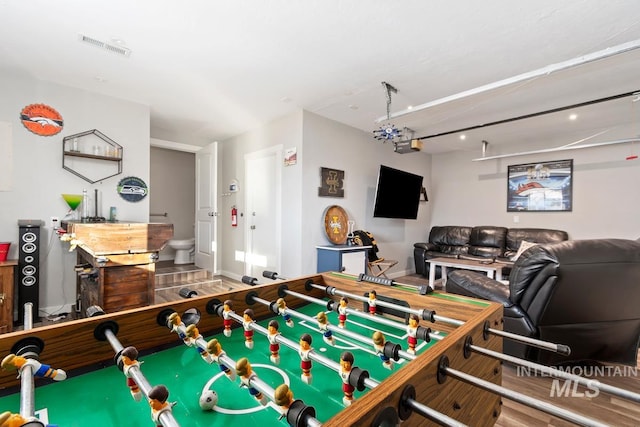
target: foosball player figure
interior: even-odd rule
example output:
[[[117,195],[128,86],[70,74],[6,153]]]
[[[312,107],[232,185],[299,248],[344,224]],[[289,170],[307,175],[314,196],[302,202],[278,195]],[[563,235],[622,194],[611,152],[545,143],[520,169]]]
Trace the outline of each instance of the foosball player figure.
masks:
[[[185,330],[186,328],[180,317],[178,313],[175,312],[168,316],[168,326],[170,326],[171,330],[176,333],[183,342],[187,345],[192,345],[191,340],[187,336]]]
[[[222,313],[224,330],[223,332],[226,337],[230,337],[232,332],[231,327],[234,320],[229,316],[234,313],[233,308],[233,304],[232,300],[225,300],[223,304],[223,315]]]
[[[13,354],[9,354],[4,358],[0,364],[1,368],[7,371],[18,370],[18,377],[20,377],[23,368],[28,365],[32,367],[32,372],[34,377],[49,378],[58,381],[66,380],[67,376],[65,371],[61,369],[53,369],[48,365],[40,363],[37,359],[28,359],[24,357]]]
[[[385,338],[383,334],[379,331],[375,331],[372,337],[373,345],[374,345],[374,349],[382,362],[383,367],[390,370],[393,370],[393,364],[390,358],[384,354]]]
[[[312,366],[312,362],[309,356],[309,354],[312,350],[311,346],[312,338],[310,334],[306,333],[300,337],[299,345],[300,343],[299,353],[301,360],[301,366],[300,364],[302,370],[301,379],[305,384],[311,384],[312,380],[311,370]]]
[[[0,427],[21,427],[27,424],[28,420],[23,417],[19,414],[14,414],[8,411],[6,412],[0,413]]]
[[[290,405],[294,402],[293,393],[287,384],[280,384],[274,391],[274,403],[278,405],[283,410],[282,415],[280,418],[284,417],[289,409]]]
[[[351,405],[354,399],[353,394],[355,387],[349,383],[349,379],[351,372],[354,360],[354,355],[350,352],[346,351],[341,354],[340,359],[340,365],[339,374],[341,378],[343,383],[342,388],[344,394],[343,399],[343,404],[347,406]]]
[[[257,377],[255,373],[253,372],[252,367],[249,361],[245,356],[236,362],[236,371],[240,378],[242,386],[247,387],[250,393],[261,405],[266,406],[268,402],[268,398],[261,393],[260,391],[250,385],[251,380]]]
[[[372,290],[369,292],[368,305],[369,314],[374,315],[376,314],[376,310],[377,294],[375,290]]]
[[[410,314],[408,325],[406,330],[408,335],[407,339],[408,347],[407,352],[411,354],[416,354],[417,337],[417,333],[419,325],[419,317],[415,314]]]
[[[142,393],[138,385],[132,377],[130,372],[131,368],[140,366],[140,362],[137,360],[139,355],[137,349],[131,346],[127,346],[129,347],[124,348],[120,354],[123,365],[122,371],[126,377],[126,383],[130,390],[132,396],[134,400],[138,402],[141,401]]]
[[[347,310],[348,302],[349,302],[347,297],[341,297],[338,308],[338,314],[339,322],[338,326],[341,328],[345,328],[345,325],[347,317]]]
[[[270,361],[274,364],[278,365],[280,361],[279,350],[280,346],[277,340],[278,335],[280,335],[279,328],[279,323],[275,320],[271,320],[268,325],[268,332],[267,336],[269,343],[270,357]]]
[[[254,311],[251,309],[245,309],[243,313],[243,320],[242,325],[243,323],[245,342],[245,346],[249,349],[253,349],[254,343],[253,338],[254,332],[252,328],[253,319],[254,315]]]
[[[289,386],[285,384],[280,384],[274,391],[274,403],[280,406],[282,413],[279,419],[285,418],[290,426],[303,426],[311,425],[307,423],[308,417],[315,417],[315,408],[308,406],[301,400],[294,400],[293,393]]]
[[[286,302],[283,298],[279,298],[276,302],[278,309],[278,313],[282,316],[284,320],[286,325],[289,327],[293,327],[294,323],[291,317],[287,312],[286,314],[287,307]]]
[[[218,340],[214,338],[207,343],[207,347],[208,351],[211,356],[213,361],[219,365],[220,369],[231,381],[235,381],[236,375],[230,368],[220,361],[220,357],[227,355],[222,348]]]
[[[198,344],[198,339],[203,343],[202,346],[204,346],[204,340],[197,327],[195,324],[190,324],[192,325],[187,326],[186,331],[187,337],[191,340],[192,344],[197,350],[199,354],[204,361],[212,364],[213,360],[207,350],[199,345]]]
[[[328,327],[329,325],[328,318],[325,312],[321,311],[316,316],[318,326],[323,335],[323,341],[329,345],[334,346],[335,344],[335,340],[333,336],[332,332]]]
[[[159,385],[152,387],[148,394],[149,404],[151,408],[151,416],[157,427],[163,427],[163,424],[159,420],[162,413],[171,411],[173,405],[167,401],[169,396],[169,392],[167,388],[163,385]]]

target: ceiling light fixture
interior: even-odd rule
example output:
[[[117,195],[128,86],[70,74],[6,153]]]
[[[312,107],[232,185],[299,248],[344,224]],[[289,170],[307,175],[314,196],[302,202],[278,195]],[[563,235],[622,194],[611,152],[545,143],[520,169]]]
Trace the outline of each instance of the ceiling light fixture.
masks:
[[[575,120],[577,119],[578,115],[574,113],[572,114],[570,114],[569,119],[570,120],[574,121]]]
[[[392,124],[388,123],[373,131],[375,139],[385,142],[389,141],[393,141],[400,138],[402,135],[399,129]],[[389,119],[390,115],[391,103],[391,92],[397,93],[397,89],[391,85],[386,82],[382,82],[383,87],[385,88],[387,101],[387,118]]]

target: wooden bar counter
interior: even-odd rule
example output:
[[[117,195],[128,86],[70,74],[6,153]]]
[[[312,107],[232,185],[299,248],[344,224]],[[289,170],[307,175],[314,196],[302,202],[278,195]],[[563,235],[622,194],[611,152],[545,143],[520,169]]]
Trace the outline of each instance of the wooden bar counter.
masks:
[[[72,233],[77,243],[77,309],[83,316],[87,307],[97,305],[101,307],[107,312],[113,312],[150,305],[154,303],[155,267],[159,252],[173,236],[173,224],[120,222],[90,223],[70,222],[66,224],[66,233]]]

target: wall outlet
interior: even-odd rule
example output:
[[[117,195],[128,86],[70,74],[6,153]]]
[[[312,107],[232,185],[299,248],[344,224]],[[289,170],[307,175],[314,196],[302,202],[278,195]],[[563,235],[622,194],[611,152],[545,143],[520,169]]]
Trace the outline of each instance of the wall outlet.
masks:
[[[59,217],[53,216],[51,217],[50,218],[50,225],[53,230],[58,229],[60,226],[60,222]]]

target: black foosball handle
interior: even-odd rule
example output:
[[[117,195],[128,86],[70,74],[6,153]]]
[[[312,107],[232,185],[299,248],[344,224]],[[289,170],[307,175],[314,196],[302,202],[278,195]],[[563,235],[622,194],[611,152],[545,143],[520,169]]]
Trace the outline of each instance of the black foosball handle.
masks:
[[[257,281],[258,280],[257,278],[244,275],[243,274],[241,281],[246,284],[252,286],[254,286],[258,284]]]
[[[278,274],[275,272],[265,270],[262,274],[263,276],[263,277],[274,280],[278,278]]]
[[[179,291],[179,295],[184,298],[187,299],[195,297],[199,296],[198,295],[197,291],[186,288],[181,288]]]

